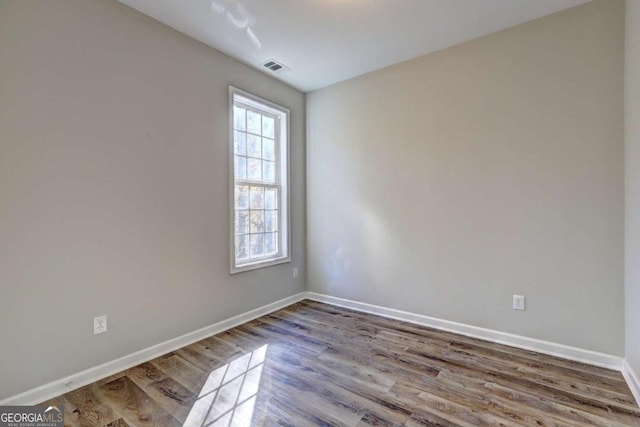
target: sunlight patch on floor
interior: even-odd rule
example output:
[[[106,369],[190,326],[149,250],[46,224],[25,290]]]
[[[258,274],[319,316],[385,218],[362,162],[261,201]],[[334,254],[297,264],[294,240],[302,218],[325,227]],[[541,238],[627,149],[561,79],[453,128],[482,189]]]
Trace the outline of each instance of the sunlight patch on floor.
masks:
[[[201,390],[197,400],[194,404],[183,426],[196,427],[206,426],[215,427],[231,426],[238,427],[250,426],[259,388],[268,345],[265,345],[238,358],[211,372]]]

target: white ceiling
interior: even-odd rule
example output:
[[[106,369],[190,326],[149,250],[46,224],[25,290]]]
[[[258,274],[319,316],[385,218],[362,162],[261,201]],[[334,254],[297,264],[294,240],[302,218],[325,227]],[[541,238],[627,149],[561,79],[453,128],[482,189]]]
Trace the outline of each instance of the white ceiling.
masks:
[[[590,0],[119,0],[124,3],[172,27],[241,61],[264,71],[303,91],[307,92],[390,65],[429,53],[531,20],[584,3]],[[274,58],[292,69],[288,73],[274,74],[259,65],[269,58]]]

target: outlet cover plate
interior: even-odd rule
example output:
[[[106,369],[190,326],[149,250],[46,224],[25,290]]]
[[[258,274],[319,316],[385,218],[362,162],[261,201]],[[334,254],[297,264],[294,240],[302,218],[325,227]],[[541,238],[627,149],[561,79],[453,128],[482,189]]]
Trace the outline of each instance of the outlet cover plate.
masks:
[[[93,322],[93,329],[94,335],[102,334],[107,332],[107,315],[104,315],[100,316],[94,317]]]
[[[521,295],[513,295],[513,309],[516,310],[524,311],[525,309],[525,296]]]

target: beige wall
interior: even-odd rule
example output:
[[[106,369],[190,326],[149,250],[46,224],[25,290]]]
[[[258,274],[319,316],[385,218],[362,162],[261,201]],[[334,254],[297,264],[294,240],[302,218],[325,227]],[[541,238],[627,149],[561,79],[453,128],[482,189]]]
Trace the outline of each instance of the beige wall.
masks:
[[[626,237],[625,255],[626,309],[626,357],[628,362],[634,370],[636,375],[640,375],[640,2],[636,0],[626,0],[626,57],[625,80],[625,163],[626,205],[625,225]]]
[[[0,1],[0,348],[0,399],[177,336],[304,290],[303,279],[292,279],[291,267],[304,267],[304,95],[112,0]],[[292,109],[292,141],[293,263],[230,276],[228,248],[228,87],[229,83]],[[96,337],[92,336],[92,317],[101,314],[109,315],[109,333]]]
[[[623,77],[624,2],[600,0],[314,92],[307,96],[308,252],[308,287],[314,291],[617,355],[624,353],[623,250]],[[512,311],[510,298],[516,293],[527,296],[527,311]]]

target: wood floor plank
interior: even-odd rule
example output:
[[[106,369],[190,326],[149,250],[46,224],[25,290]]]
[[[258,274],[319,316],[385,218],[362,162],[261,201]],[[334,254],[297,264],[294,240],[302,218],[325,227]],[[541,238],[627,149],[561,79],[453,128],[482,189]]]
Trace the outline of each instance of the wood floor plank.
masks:
[[[364,414],[368,411],[382,419],[394,420],[399,424],[410,416],[411,411],[387,402],[383,394],[376,395],[375,399],[370,399],[360,394],[366,389],[342,376],[316,370],[315,366],[305,363],[305,359],[298,356],[276,350],[270,355],[269,362],[279,375],[275,377],[283,381],[294,377],[299,384],[304,384],[317,393],[354,411]]]
[[[305,300],[96,382],[90,385],[50,400],[50,404],[64,405],[65,425],[126,427],[141,425],[212,427],[233,425],[330,426],[509,426],[572,427],[589,425],[619,427],[640,425],[640,411],[620,373],[563,359],[330,305]]]
[[[160,369],[156,367],[153,362],[144,363],[125,371],[125,378],[130,380],[134,383],[160,406],[165,409],[178,420],[182,422],[185,420],[195,399],[195,393],[190,391],[184,386]]]
[[[316,414],[317,417],[335,425],[353,426],[361,419],[362,415],[357,409],[345,404],[333,394],[329,393],[322,387],[305,380],[302,376],[296,376],[289,374],[285,377],[282,377],[280,371],[276,371],[267,366],[267,375],[274,377],[287,378],[283,381],[272,381],[273,388],[270,393],[282,402],[287,404],[292,410],[296,410],[310,419],[312,418],[309,414]]]
[[[73,413],[77,415],[76,422],[84,426],[100,426],[113,421],[121,416],[112,407],[105,403],[100,393],[99,386],[91,385],[71,392],[66,394],[63,398],[74,408]]]
[[[206,380],[207,376],[205,372],[181,357],[175,354],[172,354],[166,357],[162,357],[152,360],[150,363],[168,376],[174,379],[195,394],[199,393]]]
[[[106,427],[130,427],[129,424],[127,424],[125,420],[121,418],[118,419],[109,423],[104,426]]]
[[[130,425],[137,426],[143,426],[176,427],[182,424],[151,398],[131,380],[127,377],[122,377],[100,386],[106,401],[122,414],[122,418]]]
[[[471,427],[482,425],[487,425],[503,427],[519,427],[523,425],[497,416],[492,413],[480,409],[470,408],[441,397],[426,393],[420,395],[422,403],[420,411],[433,413],[462,426]]]
[[[191,363],[203,371],[206,372],[217,369],[225,364],[225,362],[205,353],[202,352],[202,349],[194,345],[186,346],[174,352],[185,360]]]
[[[490,342],[449,332],[421,326],[398,320],[379,317],[336,306],[306,300],[299,303],[301,312],[311,311],[313,315],[339,316],[348,321],[342,322],[346,326],[360,322],[372,323],[383,330],[403,332],[431,338],[471,344],[488,348],[505,353],[526,357],[552,365],[564,366],[574,370],[582,371],[589,374],[611,379],[622,385],[626,385],[620,373],[612,370],[556,357],[522,349]]]
[[[556,387],[566,391],[597,396],[613,404],[630,407],[635,406],[632,395],[624,389],[606,380],[600,381],[592,379],[588,381],[582,376],[568,373],[564,370],[551,370],[535,368],[530,363],[508,357],[504,359],[498,355],[468,348],[452,347],[445,342],[414,340],[407,351],[408,354],[419,356],[424,354],[433,355],[439,355],[461,363],[468,363],[470,367],[475,366],[480,366],[484,369],[491,369],[502,372],[510,372],[515,376],[526,371],[534,381]],[[383,339],[393,339],[394,335],[382,331],[379,337]]]
[[[452,350],[495,359],[515,364],[523,370],[531,369],[538,373],[548,373],[553,376],[571,377],[572,382],[587,384],[598,384],[606,387],[610,391],[614,391],[629,397],[630,392],[621,375],[617,379],[590,374],[581,369],[572,369],[566,366],[548,363],[540,354],[536,359],[490,348],[484,345],[480,346],[474,343],[464,342],[443,337],[438,337],[433,333],[428,333],[417,336],[387,331],[381,331],[377,338],[384,340],[390,340],[398,344],[404,344],[408,347],[417,348],[426,343],[433,344],[441,343]]]
[[[515,376],[501,372],[497,372],[489,370],[484,371],[479,368],[471,369],[465,364],[461,365],[454,361],[447,361],[436,356],[430,356],[430,362],[438,361],[442,367],[472,378],[478,378],[479,376],[490,379],[507,387],[519,390],[531,391],[548,399],[561,402],[566,405],[574,408],[586,410],[596,414],[602,414],[609,418],[629,421],[634,419],[638,419],[638,414],[636,410],[623,408],[604,402],[593,396],[582,396],[578,394],[561,390],[537,383],[532,379],[525,376]]]
[[[556,420],[566,420],[576,423],[591,425],[602,425],[619,426],[624,425],[611,419],[606,419],[599,416],[551,401],[542,399],[534,394],[521,392],[494,383],[486,382],[482,384],[478,387],[478,384],[465,379],[460,382],[465,387],[477,390],[478,393],[486,393],[490,395],[493,404],[504,408],[509,408],[513,412],[527,417],[531,419],[535,418],[538,425],[554,425],[553,422],[546,423],[539,420],[550,417]],[[446,376],[446,372],[442,371],[441,380]]]
[[[573,393],[582,397],[593,397],[610,405],[627,409],[633,409],[635,405],[632,397],[621,394],[613,390],[585,385],[575,381],[571,382],[557,374],[553,376],[541,370],[529,370],[529,375],[522,375],[524,368],[507,360],[500,360],[458,351],[452,351],[439,345],[435,344],[427,346],[419,346],[407,350],[407,355],[429,360],[434,355],[454,362],[460,365],[486,372],[509,374],[515,377],[522,376],[537,384],[543,385],[569,393]]]
[[[80,419],[81,414],[77,407],[67,400],[66,395],[62,395],[41,403],[42,405],[63,407],[64,423],[65,427],[68,426],[74,426],[83,425],[82,421]],[[91,425],[88,423],[84,423],[85,425]]]
[[[403,425],[406,427],[460,427],[460,425],[444,419],[434,414],[430,413],[426,413],[422,414],[413,414],[411,418]]]

